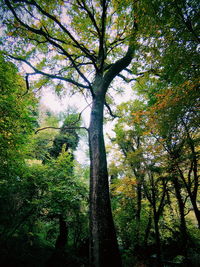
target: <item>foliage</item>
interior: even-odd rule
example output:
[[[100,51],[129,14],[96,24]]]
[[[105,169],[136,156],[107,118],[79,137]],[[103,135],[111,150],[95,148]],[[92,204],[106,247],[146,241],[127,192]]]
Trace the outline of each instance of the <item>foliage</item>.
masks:
[[[36,125],[35,113],[35,107],[36,101],[31,93],[31,92],[25,94],[26,90],[25,84],[22,78],[18,73],[17,68],[10,62],[6,62],[1,53],[0,56],[0,89],[1,91],[0,106],[1,122],[0,120],[1,143],[0,153],[1,159],[1,177],[8,176],[9,178],[9,172],[13,173],[19,169],[21,165],[23,160],[23,156],[25,145],[27,141],[28,136],[33,130]]]
[[[26,174],[30,182],[31,180],[35,186],[37,193],[34,200],[37,202],[37,206],[40,210],[39,214],[40,214],[42,220],[47,223],[53,221],[58,220],[61,213],[69,226],[69,230],[72,231],[72,237],[71,243],[73,240],[73,236],[76,232],[82,230],[76,228],[81,222],[77,222],[78,217],[85,221],[84,215],[86,215],[87,207],[87,188],[84,184],[85,182],[78,177],[74,176],[73,171],[73,164],[72,155],[71,155],[63,150],[57,159],[53,159],[49,160],[45,165],[37,164],[33,163],[29,168],[29,173]],[[47,229],[48,231],[51,229]]]
[[[109,104],[113,104],[115,96],[110,88],[111,95],[105,94],[113,81],[117,77],[117,84],[113,83],[113,90],[122,92],[125,87],[120,81],[132,83],[137,99],[119,105],[116,110],[119,116],[115,125],[110,147],[110,188],[114,218],[119,242],[125,266],[132,266],[133,263],[155,265],[151,256],[156,255],[156,264],[160,266],[166,258],[174,264],[181,263],[186,259],[192,265],[199,256],[198,227],[200,227],[199,192],[199,31],[199,1],[165,1],[161,0],[121,1],[74,0],[70,1],[16,1],[6,0],[1,2],[4,35],[1,44],[10,58],[19,60],[30,67],[31,71],[26,78],[42,76],[39,80],[30,83],[37,88],[47,85],[52,86],[59,96],[65,91],[64,81],[70,85],[66,91],[72,93],[79,92],[85,96],[92,98],[91,124],[89,130],[92,185],[98,185],[93,192],[91,188],[90,207],[96,207],[90,210],[90,232],[98,232],[91,240],[100,241],[93,246],[104,247],[101,251],[108,251],[115,241],[107,235],[114,231],[108,204],[104,208],[93,206],[96,202],[109,203],[104,197],[107,191],[102,191],[107,177],[106,160],[102,129],[104,103],[113,116]],[[87,249],[88,243],[88,167],[80,166],[74,159],[74,152],[80,138],[76,128],[81,125],[80,114],[69,112],[60,119],[49,112],[40,121],[40,127],[47,129],[33,136],[33,130],[37,127],[35,107],[36,101],[30,88],[25,88],[25,83],[12,63],[5,60],[1,53],[0,58],[0,87],[1,92],[0,107],[1,117],[0,128],[1,132],[0,149],[1,162],[0,167],[1,184],[0,195],[1,212],[0,221],[1,247],[3,263],[12,255],[11,263],[24,259],[27,266],[40,253],[44,256],[41,265],[45,265],[48,258],[60,265],[87,266],[87,252],[81,253],[82,248]],[[105,232],[106,225],[111,225],[110,231]],[[62,246],[57,249],[61,239]],[[112,239],[112,243],[103,243]],[[116,258],[117,250],[112,259]]]
[[[26,146],[30,135],[36,126],[35,109],[36,101],[32,93],[28,91],[25,95],[26,89],[25,84],[22,78],[18,73],[16,68],[13,63],[6,61],[1,54],[0,57],[0,86],[1,92],[0,105],[1,121],[0,126],[1,130],[0,149],[0,179],[1,187],[0,194],[1,216],[1,224],[0,233],[3,234],[2,241],[17,229],[23,220],[23,217],[27,217],[33,207],[26,204],[32,196],[32,189],[29,191],[24,190],[28,187],[27,181],[23,179],[23,173],[26,172],[25,160]]]

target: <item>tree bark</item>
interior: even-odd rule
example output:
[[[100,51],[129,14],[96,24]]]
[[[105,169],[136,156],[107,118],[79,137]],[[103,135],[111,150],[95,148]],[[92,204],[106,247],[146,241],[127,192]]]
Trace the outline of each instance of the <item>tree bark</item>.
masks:
[[[199,230],[200,228],[200,211],[197,205],[196,199],[195,198],[190,191],[190,194],[189,194],[193,209],[197,220],[198,226]]]
[[[107,163],[104,139],[103,130],[103,114],[105,102],[105,96],[110,84],[117,75],[125,68],[129,65],[133,57],[135,47],[131,44],[129,47],[125,56],[118,60],[111,66],[107,72],[103,74],[101,70],[97,72],[92,86],[92,92],[93,101],[90,120],[89,133],[90,161],[90,265],[96,267],[111,267],[109,266],[122,267],[121,259],[118,247],[116,234],[113,221],[110,202],[108,178]]]
[[[113,220],[112,216],[110,199],[109,190],[107,164],[106,154],[103,133],[103,113],[105,98],[105,94],[97,94],[93,98],[93,103],[91,113],[91,118],[89,130],[89,139],[90,153],[91,169],[90,192],[90,265],[97,267],[108,267],[112,266],[119,267],[121,266],[121,262]]]
[[[189,184],[187,183],[182,171],[177,164],[176,166],[179,173],[180,177],[182,180],[188,193],[193,209],[198,223],[198,227],[200,230],[200,211],[197,205],[197,198],[196,200],[197,196],[196,189],[192,192],[192,190],[191,186],[187,185]],[[196,181],[193,182],[196,184]]]
[[[179,211],[180,215],[180,229],[181,239],[182,249],[185,256],[187,252],[187,231],[185,218],[184,209],[184,203],[181,194],[180,184],[176,177],[174,177],[173,182],[175,190],[176,197],[178,202]]]
[[[157,257],[157,261],[156,265],[157,267],[161,267],[163,266],[162,261],[161,244],[159,228],[159,221],[161,213],[163,208],[163,204],[166,191],[166,184],[163,184],[163,191],[161,199],[158,208],[156,207],[157,199],[156,188],[154,178],[154,177],[151,173],[150,178],[151,185],[152,199],[151,204],[153,209],[153,213],[155,232],[156,245]]]
[[[68,233],[68,229],[67,224],[62,215],[59,215],[59,234],[56,241],[55,248],[57,250],[64,250],[65,247],[67,243]]]
[[[137,221],[136,228],[136,242],[139,247],[141,242],[140,231],[140,227],[141,213],[141,209],[142,193],[142,186],[140,178],[136,181],[138,182],[137,187],[137,202],[136,219],[136,223]]]
[[[154,203],[153,208],[154,221],[155,233],[156,244],[157,258],[157,266],[160,267],[164,265],[162,265],[161,250],[161,243],[160,239],[159,224],[159,216],[156,210],[156,203]]]
[[[144,247],[147,247],[148,244],[148,240],[151,228],[152,222],[152,216],[151,211],[150,211],[147,225],[145,230],[144,241]]]

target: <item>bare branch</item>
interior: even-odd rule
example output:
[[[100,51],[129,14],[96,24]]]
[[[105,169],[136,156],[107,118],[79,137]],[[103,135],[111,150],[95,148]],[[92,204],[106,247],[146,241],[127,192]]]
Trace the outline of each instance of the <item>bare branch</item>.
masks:
[[[59,127],[48,126],[46,127],[41,128],[35,131],[35,135],[36,134],[40,131],[48,129],[62,130],[66,130],[81,129],[85,129],[87,132],[88,130],[89,129],[83,126],[72,126],[74,125],[80,121],[82,113],[92,104],[90,102],[79,114],[79,115],[76,121],[72,122],[69,126]]]
[[[135,78],[130,79],[121,74],[116,75],[121,78],[127,83],[129,83],[133,81],[137,81],[137,79]]]
[[[121,117],[114,114],[113,113],[109,105],[105,102],[105,106],[106,106],[110,114],[113,118],[119,118]]]
[[[35,74],[39,74],[49,77],[49,78],[62,80],[70,83],[79,87],[89,89],[90,87],[77,82],[69,78],[67,78],[60,76],[52,74],[47,73],[39,70],[32,65],[31,63],[24,59],[19,57],[11,56],[13,55],[7,55],[10,57],[16,60],[18,60],[24,62],[29,66],[35,71]]]
[[[79,115],[76,121],[75,121],[71,123],[70,122],[70,127],[74,125],[80,121],[82,113],[92,104],[90,103],[84,108],[83,108],[79,114]],[[61,127],[61,129],[65,129],[65,127]]]
[[[39,129],[35,131],[35,135],[36,134],[41,131],[48,129],[62,130],[60,129],[64,130],[63,129],[67,130],[82,129],[86,130],[88,133],[88,128],[84,127],[77,127],[79,126],[75,127],[77,126],[71,127],[60,127],[46,126],[48,127],[39,128]]]

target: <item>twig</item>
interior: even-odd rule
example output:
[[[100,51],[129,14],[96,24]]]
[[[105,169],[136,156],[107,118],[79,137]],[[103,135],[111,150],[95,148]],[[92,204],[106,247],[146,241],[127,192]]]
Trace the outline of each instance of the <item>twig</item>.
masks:
[[[109,105],[105,102],[105,106],[106,106],[110,114],[113,118],[119,118],[121,117],[114,114],[113,113]]]

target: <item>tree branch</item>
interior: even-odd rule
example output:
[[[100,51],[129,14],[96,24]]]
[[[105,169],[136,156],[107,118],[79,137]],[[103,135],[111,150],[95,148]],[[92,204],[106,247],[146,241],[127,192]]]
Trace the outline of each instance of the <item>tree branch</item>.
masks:
[[[113,118],[120,118],[120,117],[114,114],[113,113],[110,107],[107,103],[108,102],[105,102],[105,106],[106,106],[110,114]]]
[[[121,78],[127,83],[129,83],[133,81],[137,81],[137,79],[135,78],[130,79],[121,74],[116,75]]]
[[[89,17],[95,28],[97,32],[99,37],[100,37],[101,33],[100,34],[100,30],[98,26],[94,16],[92,12],[90,11],[85,2],[86,1],[83,1],[77,0],[77,2],[82,9],[86,11]]]
[[[70,83],[79,87],[89,89],[90,87],[77,82],[69,78],[67,78],[60,76],[52,74],[47,73],[39,70],[32,65],[31,63],[24,59],[19,57],[11,56],[13,55],[8,55],[9,57],[14,59],[17,60],[21,61],[25,63],[32,68],[35,72],[35,74],[39,74],[49,77],[49,78],[62,80]]]
[[[70,126],[58,127],[49,126],[41,128],[35,131],[35,135],[36,134],[40,131],[48,129],[63,130],[81,129],[85,129],[87,132],[88,130],[89,129],[83,126],[72,126],[74,125],[80,121],[82,113],[92,104],[90,103],[80,112],[78,117],[77,120],[71,123]]]
[[[26,86],[26,92],[22,94],[22,97],[26,95],[29,91],[30,88],[28,79],[29,75],[30,74],[26,74],[25,78]]]
[[[105,39],[106,25],[106,21],[107,15],[106,13],[108,5],[106,2],[106,0],[101,0],[103,1],[100,1],[102,7],[101,24],[101,31],[99,37],[99,53],[98,57],[100,61],[100,70],[102,70],[104,65],[104,63],[106,56],[106,46]]]
[[[63,129],[67,130],[80,129],[84,129],[88,132],[89,131],[88,128],[84,127],[77,127],[79,126],[75,127],[77,126],[71,127],[60,127],[46,126],[48,127],[39,128],[39,129],[35,131],[35,135],[36,134],[41,131],[44,130],[48,129],[63,130]]]
[[[70,60],[73,66],[76,70],[82,79],[88,84],[88,87],[91,91],[92,89],[91,85],[90,83],[83,73],[80,71],[72,57],[62,46],[55,42],[56,41],[61,41],[65,43],[65,42],[59,39],[51,37],[48,33],[48,32],[43,31],[43,30],[41,27],[39,30],[32,27],[31,27],[22,21],[17,15],[9,0],[5,0],[5,2],[6,4],[13,14],[15,18],[23,27],[32,32],[38,35],[42,36],[47,40],[48,40],[50,44],[51,44],[62,51],[65,56]],[[81,45],[73,38],[68,31],[56,18],[49,14],[44,11],[43,11],[46,16],[48,16],[57,23],[59,23],[60,27],[62,26],[68,34],[72,41],[74,41],[77,46],[87,55],[89,55],[88,54],[87,50],[83,50]],[[30,2],[23,0],[17,2],[23,2],[28,3],[34,5],[42,12],[40,9],[41,9],[34,0],[33,0]]]
[[[174,3],[176,10],[177,8],[177,13],[178,13],[182,21],[185,25],[188,31],[193,34],[193,35],[198,43],[200,43],[200,39],[198,35],[195,31],[193,27],[192,22],[189,16],[189,15],[186,14],[187,18],[185,19],[184,15],[181,8],[178,5],[176,1]]]
[[[93,56],[90,52],[84,45],[79,43],[74,37],[67,29],[68,28],[64,27],[62,23],[55,17],[48,13],[44,10],[41,8],[42,7],[35,2],[37,1],[32,0],[33,5],[38,8],[38,9],[41,13],[49,18],[57,24],[68,36],[82,52],[88,56],[88,59],[89,57],[95,66],[95,60]]]
[[[75,38],[63,24],[54,16],[50,14],[43,9],[42,8],[35,0],[31,0],[30,2],[25,0],[17,0],[17,2],[20,2],[29,4],[34,6],[44,15],[56,23],[63,31],[63,32],[67,34],[68,36],[73,42],[76,46],[77,47],[90,58],[93,63],[94,64],[95,64],[95,60],[91,53],[90,52],[84,45],[79,43]],[[9,0],[5,0],[7,1]]]
[[[133,56],[133,54],[135,50],[134,46],[130,45],[127,52],[125,56],[117,61],[112,65],[111,66],[104,76],[105,80],[104,85],[105,90],[107,90],[108,87],[114,78],[124,69],[131,63]]]

